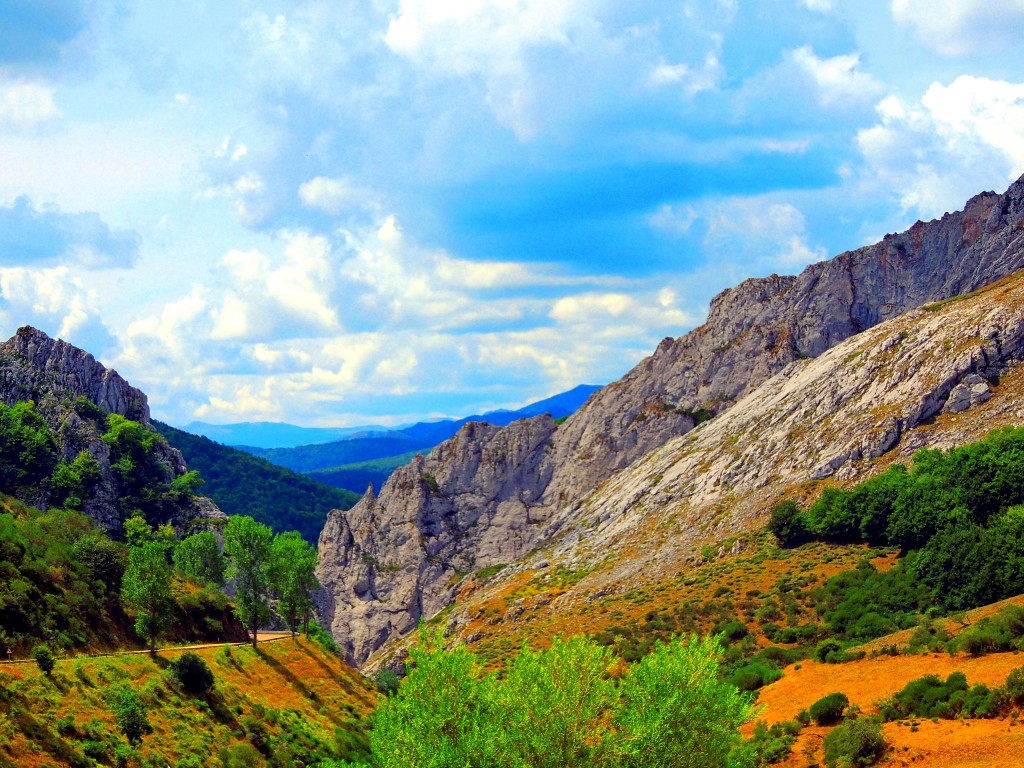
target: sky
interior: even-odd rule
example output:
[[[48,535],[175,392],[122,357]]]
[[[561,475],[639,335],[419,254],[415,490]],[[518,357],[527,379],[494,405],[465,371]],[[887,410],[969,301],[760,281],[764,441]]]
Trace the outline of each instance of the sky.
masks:
[[[8,0],[0,3],[0,338],[27,323],[86,349],[148,393],[153,416],[171,423],[281,421],[308,426],[393,424],[523,405],[584,383],[605,384],[623,375],[667,336],[677,337],[703,322],[712,295],[749,277],[784,274],[953,210],[984,189],[1002,192],[1024,169],[1024,0],[452,0],[214,1]]]

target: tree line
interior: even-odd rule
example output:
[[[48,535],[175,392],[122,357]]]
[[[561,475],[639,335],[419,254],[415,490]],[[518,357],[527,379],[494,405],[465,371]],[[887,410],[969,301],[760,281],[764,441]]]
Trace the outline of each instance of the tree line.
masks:
[[[804,511],[793,501],[784,501],[773,510],[769,528],[784,546],[795,546],[812,539],[841,543],[863,542],[900,548],[901,562],[886,579],[901,582],[903,591],[920,584],[935,604],[948,611],[966,610],[1024,592],[1024,428],[1006,428],[993,431],[982,441],[947,451],[927,449],[915,453],[911,468],[898,464],[849,490],[829,487]]]
[[[129,548],[128,563],[122,582],[121,597],[125,604],[135,611],[135,631],[148,641],[151,652],[155,652],[158,639],[170,625],[174,603],[171,588],[174,573],[198,583],[223,587],[229,580],[234,582],[236,616],[249,629],[253,646],[257,645],[257,632],[271,617],[271,601],[294,637],[301,620],[308,634],[313,594],[318,585],[315,573],[317,553],[296,531],[274,535],[269,527],[245,515],[230,518],[224,530],[222,553],[214,533],[203,530],[178,541],[169,524],[154,529],[141,517],[130,518],[125,524],[125,538]]]

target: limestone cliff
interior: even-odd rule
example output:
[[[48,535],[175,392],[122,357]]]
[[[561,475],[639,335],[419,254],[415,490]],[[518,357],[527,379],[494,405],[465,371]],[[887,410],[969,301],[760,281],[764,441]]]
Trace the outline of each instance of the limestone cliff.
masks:
[[[83,510],[110,532],[120,531],[124,515],[116,502],[121,491],[119,478],[112,469],[110,448],[101,438],[106,426],[76,406],[75,401],[80,398],[98,408],[102,414],[119,414],[152,430],[147,399],[144,393],[127,382],[114,370],[108,369],[87,352],[59,339],[53,339],[41,331],[27,326],[19,329],[13,337],[0,345],[0,402],[9,406],[20,401],[32,400],[56,437],[60,458],[70,463],[81,451],[87,451],[99,465],[101,478],[84,504]],[[215,518],[224,516],[208,498],[194,498],[188,501],[171,501],[164,505],[157,523],[170,522],[181,525],[197,517]],[[181,453],[161,439],[154,443],[155,460],[168,483],[188,470]],[[31,502],[45,507],[49,501],[46,489],[42,488]]]
[[[322,610],[329,625],[354,662],[362,662],[373,650],[447,604],[463,571],[492,564],[495,542],[502,541],[501,562],[512,561],[559,535],[564,543],[589,538],[596,500],[587,498],[597,487],[621,482],[616,473],[690,431],[707,415],[726,413],[738,401],[796,362],[818,357],[844,340],[919,306],[969,292],[1024,268],[1024,177],[1002,195],[986,193],[969,200],[964,210],[887,237],[881,242],[808,267],[798,276],[751,279],[713,299],[706,323],[678,340],[668,339],[621,380],[602,389],[556,431],[528,421],[500,430],[474,427],[474,439],[461,434],[384,486],[378,498],[369,497],[347,513],[333,512],[320,540]],[[437,480],[449,519],[473,523],[455,526],[459,546],[453,547],[436,523],[433,498],[410,480],[428,475]],[[483,474],[458,469],[513,442],[523,450]],[[612,504],[611,517],[638,508],[642,482]],[[482,512],[493,491],[516,500],[501,516]],[[826,456],[818,474],[829,474],[857,452],[854,448]],[[389,590],[362,589],[386,571]],[[681,499],[697,491],[679,487],[669,491]],[[881,450],[891,436],[858,451]],[[720,416],[700,428],[707,432]]]

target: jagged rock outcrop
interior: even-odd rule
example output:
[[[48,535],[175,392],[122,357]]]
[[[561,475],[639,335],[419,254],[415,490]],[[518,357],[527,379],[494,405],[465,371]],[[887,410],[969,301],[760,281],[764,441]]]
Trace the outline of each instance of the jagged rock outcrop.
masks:
[[[421,456],[393,473],[376,498],[371,489],[351,511],[331,513],[320,538],[320,553],[331,552],[329,559],[322,556],[317,574],[323,587],[319,606],[322,619],[331,627],[347,658],[360,661],[386,641],[414,629],[421,618],[429,618],[451,601],[460,578],[481,569],[514,561],[532,546],[545,519],[537,516],[537,502],[547,484],[543,447],[557,427],[550,416],[539,416],[501,428],[482,423],[470,423],[426,457]]]
[[[887,237],[881,242],[811,266],[795,277],[774,276],[749,280],[713,299],[706,323],[678,340],[668,339],[623,378],[599,391],[569,420],[536,444],[533,457],[523,457],[512,473],[490,483],[524,490],[520,520],[540,521],[509,540],[504,549],[513,560],[594,511],[581,501],[616,473],[691,430],[708,415],[727,413],[733,404],[794,363],[819,356],[845,340],[916,307],[972,291],[1024,268],[1024,177],[1003,194],[985,193],[969,200],[964,210]],[[406,581],[407,590],[374,595],[375,607],[369,612],[354,598],[351,553],[383,563],[391,562],[396,540],[347,525],[344,518],[366,520],[372,507],[377,525],[391,526],[391,514],[400,509],[407,539],[417,539],[422,552],[430,551],[436,534],[432,526],[421,527],[424,497],[407,484],[386,484],[379,497],[343,513],[333,513],[320,543],[322,609],[329,626],[357,664],[382,642],[413,627],[417,618],[447,603],[454,592],[443,579]],[[476,477],[469,473],[450,488],[453,518],[479,520],[472,529],[464,529],[462,551],[474,551],[475,541],[494,540],[486,518],[477,517]],[[474,450],[464,442],[441,445],[429,459],[431,473],[447,476],[449,465],[457,465]],[[955,394],[951,410],[986,396],[964,381],[970,392]],[[879,450],[899,437],[888,425],[872,450]],[[435,565],[453,576],[460,569],[441,552]],[[487,433],[486,441],[501,439],[500,432]],[[821,468],[822,477],[843,465]],[[831,466],[840,456],[830,456],[825,464]]]
[[[101,478],[82,509],[108,531],[116,532],[121,529],[124,514],[116,503],[120,492],[119,481],[111,467],[111,448],[102,440],[103,426],[76,408],[75,399],[82,398],[105,414],[116,413],[152,429],[147,398],[142,391],[132,386],[115,371],[104,366],[86,351],[29,326],[19,328],[12,338],[0,344],[0,403],[10,406],[20,401],[32,400],[56,437],[60,458],[70,463],[81,451],[87,451],[99,466]],[[216,518],[225,516],[208,498],[194,498],[180,503],[168,503],[160,520],[151,521],[157,523],[170,522],[180,526],[195,518]],[[168,482],[188,471],[182,455],[161,439],[154,443],[155,460]],[[44,487],[31,502],[45,507],[49,500]]]

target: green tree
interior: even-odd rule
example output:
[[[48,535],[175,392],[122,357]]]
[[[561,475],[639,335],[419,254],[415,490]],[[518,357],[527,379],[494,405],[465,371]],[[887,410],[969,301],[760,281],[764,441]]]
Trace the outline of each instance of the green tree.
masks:
[[[140,744],[143,736],[153,730],[149,722],[145,706],[136,693],[129,689],[124,689],[117,694],[114,700],[113,706],[116,722],[119,729],[133,746]]]
[[[225,542],[224,551],[228,559],[227,577],[235,581],[236,613],[241,621],[250,628],[253,647],[257,646],[257,634],[259,626],[269,620],[270,612],[268,607],[269,589],[268,571],[273,535],[268,526],[258,523],[248,516],[233,516],[229,521],[224,534]]]
[[[613,745],[608,736],[606,716],[618,701],[618,691],[608,672],[614,663],[610,648],[598,645],[583,635],[563,640],[557,637],[548,649],[536,652],[524,646],[517,657],[509,664],[504,680],[500,683],[498,698],[507,739],[512,752],[533,768],[557,768],[574,765],[602,765]]]
[[[175,675],[186,691],[192,694],[200,695],[205,693],[212,688],[215,682],[214,675],[204,660],[193,652],[185,652],[177,661],[172,663],[171,667]]]
[[[38,644],[32,650],[31,655],[34,660],[41,671],[47,676],[51,675],[56,663],[55,657],[48,646],[44,644]]]
[[[490,766],[494,768],[662,768],[702,768],[732,764],[740,741],[738,729],[751,716],[752,704],[736,688],[719,679],[720,643],[717,638],[681,638],[659,646],[616,681],[612,674],[613,658],[607,649],[584,637],[556,641],[547,649],[535,652],[525,647],[502,676],[484,674],[475,656],[462,646],[444,652],[440,631],[426,636],[410,654],[410,673],[397,692],[382,701],[372,717],[371,748],[378,768],[445,768],[449,766]]]
[[[130,547],[128,566],[123,576],[122,595],[124,602],[136,611],[135,628],[139,635],[148,639],[150,652],[155,654],[157,637],[170,626],[174,602],[171,590],[171,570],[168,564],[164,544],[151,540],[140,547]]]
[[[808,541],[811,537],[805,517],[795,502],[791,500],[786,500],[776,505],[772,510],[768,530],[777,537],[782,547],[795,547]]]
[[[174,550],[173,563],[180,574],[201,584],[212,583],[218,586],[223,586],[225,579],[225,560],[219,549],[216,538],[212,532],[202,531],[186,538],[180,542]]]
[[[621,684],[621,702],[611,721],[618,732],[618,757],[613,764],[625,768],[657,768],[661,766],[677,766],[681,768],[698,768],[727,765],[732,748],[740,743],[739,729],[752,715],[753,707],[748,698],[731,685],[719,679],[719,660],[722,650],[719,638],[711,636],[702,638],[694,636],[656,644],[654,650],[629,669]]]
[[[0,402],[0,491],[9,493],[36,486],[50,475],[57,462],[57,446],[49,429],[32,401],[23,401],[9,407]]]
[[[310,611],[312,607],[312,594],[319,585],[315,573],[317,561],[317,552],[295,530],[276,535],[272,542],[268,572],[272,589],[278,600],[278,609],[294,636],[300,615],[304,617],[306,633],[308,634]]]
[[[143,515],[140,513],[131,516],[124,520],[122,528],[125,542],[130,547],[135,548],[139,548],[152,541],[153,541],[153,530]]]

